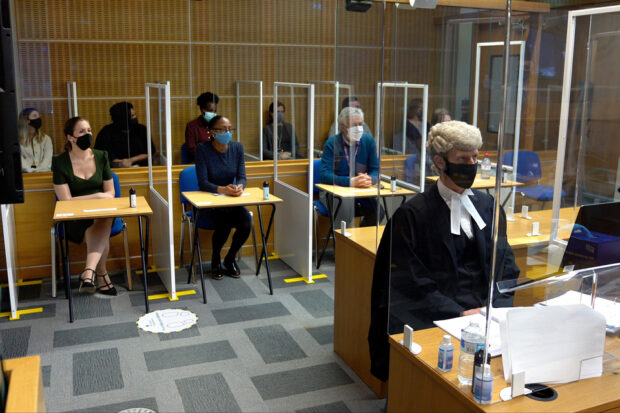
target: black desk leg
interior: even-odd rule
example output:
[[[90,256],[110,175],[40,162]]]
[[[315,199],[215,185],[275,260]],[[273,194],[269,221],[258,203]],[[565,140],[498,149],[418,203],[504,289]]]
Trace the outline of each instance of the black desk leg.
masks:
[[[330,227],[323,247],[317,263],[317,269],[319,268],[326,249],[330,238],[331,237],[333,241],[334,245],[334,251],[335,249],[335,242],[334,221],[334,217],[337,215],[342,204],[342,199],[337,197],[338,203],[336,208],[335,213],[332,213],[333,209],[333,205],[332,204],[334,199],[333,195],[328,195],[328,212],[330,223]]]
[[[142,279],[144,290],[144,294],[146,314],[150,312],[148,293],[147,274],[147,265],[146,261],[148,256],[146,255],[148,246],[144,244],[148,244],[149,226],[149,218],[146,216],[144,217],[146,221],[146,241],[143,232],[142,216],[138,216],[139,231],[140,245],[141,250],[142,272]]]
[[[62,229],[63,239],[60,243],[64,242],[64,251],[60,251],[63,256],[63,261],[65,284],[65,289],[66,295],[69,301],[69,310],[70,320],[71,324],[74,320],[73,304],[70,275],[69,252],[69,247],[65,223],[63,220],[62,224]]]
[[[198,226],[200,210],[194,207],[193,209],[194,223],[194,238],[192,248],[192,252],[190,264],[190,268],[188,272],[188,284],[191,282],[194,260],[195,253],[197,253],[201,284],[203,296],[203,303],[207,303],[206,291],[205,286],[203,267],[203,263],[201,253],[201,249],[199,240],[199,236],[198,232],[199,228]]]
[[[267,250],[267,245],[266,241],[269,235],[272,225],[275,213],[276,208],[275,204],[271,204],[272,209],[271,214],[266,233],[264,232],[264,228],[261,209],[261,205],[257,205],[257,209],[259,220],[260,232],[261,230],[262,251],[259,257],[259,263],[257,267],[256,275],[258,275],[261,267],[263,256],[264,256],[267,274],[269,287],[270,295],[273,295],[273,290],[268,259]]]

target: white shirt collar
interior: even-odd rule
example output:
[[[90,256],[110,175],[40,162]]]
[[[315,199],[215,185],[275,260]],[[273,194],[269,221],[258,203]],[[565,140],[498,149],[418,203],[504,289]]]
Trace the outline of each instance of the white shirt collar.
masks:
[[[439,194],[446,203],[451,212],[450,218],[451,228],[451,233],[459,236],[461,227],[469,239],[473,239],[473,234],[471,226],[471,219],[472,217],[481,230],[486,227],[486,224],[469,198],[474,192],[470,189],[466,189],[460,194],[450,189],[439,179],[437,183]]]

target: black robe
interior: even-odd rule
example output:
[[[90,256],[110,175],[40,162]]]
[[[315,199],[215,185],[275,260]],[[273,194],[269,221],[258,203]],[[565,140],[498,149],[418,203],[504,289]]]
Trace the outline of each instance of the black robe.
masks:
[[[387,224],[378,249],[374,271],[371,298],[371,323],[368,337],[370,350],[372,374],[384,381],[388,379],[389,357],[388,334],[402,333],[404,323],[408,324],[416,330],[433,327],[433,321],[457,317],[474,301],[487,303],[492,251],[493,196],[473,189],[474,195],[470,199],[487,225],[481,231],[472,219],[473,240],[479,256],[479,267],[484,271],[472,280],[473,290],[477,297],[472,297],[471,291],[466,293],[459,290],[459,272],[457,262],[459,255],[455,249],[454,238],[450,230],[450,210],[440,195],[437,186],[433,185],[425,192],[418,195],[399,208]],[[519,272],[514,260],[514,255],[506,240],[506,220],[502,209],[500,216],[496,280],[517,279]],[[493,305],[497,307],[512,307],[512,294],[500,295],[495,286]]]

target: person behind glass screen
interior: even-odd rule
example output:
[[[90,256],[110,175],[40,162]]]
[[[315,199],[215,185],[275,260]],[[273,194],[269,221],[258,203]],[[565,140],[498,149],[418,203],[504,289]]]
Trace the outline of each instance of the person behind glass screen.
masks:
[[[324,145],[320,166],[321,183],[348,187],[369,188],[378,182],[379,163],[377,158],[375,141],[372,136],[363,132],[364,116],[362,110],[354,107],[344,107],[338,117],[340,132],[336,135],[329,138]],[[350,222],[353,216],[362,216],[360,226],[366,226],[377,225],[377,212],[376,199],[361,199],[343,200],[336,221],[344,220]],[[332,201],[321,191],[321,199],[325,204]]]
[[[278,136],[277,149],[278,159],[284,160],[292,158],[304,158],[299,149],[299,142],[296,134],[294,134],[293,127],[290,123],[284,122],[285,107],[284,104],[278,101],[277,115],[277,124]],[[269,122],[263,128],[263,159],[274,159],[273,128],[273,101],[269,107]],[[293,156],[293,134],[295,145],[295,156]]]
[[[40,117],[40,113],[34,108],[25,108],[20,113],[18,119],[18,131],[21,153],[22,172],[47,172],[51,170],[51,166],[53,154],[53,145],[50,137],[41,131],[42,122]]]
[[[406,137],[405,146],[405,154],[421,154],[421,147],[423,128],[422,130],[423,107],[422,100],[418,98],[414,98],[409,103],[407,107]],[[398,151],[402,151],[402,138],[396,138],[394,144],[394,149]],[[428,131],[429,127],[427,123],[426,130]]]
[[[450,114],[448,110],[444,108],[437,108],[433,113],[431,121],[431,126],[433,126],[439,123],[452,120]]]
[[[217,105],[219,101],[219,97],[215,94],[211,92],[206,92],[199,95],[196,101],[201,113],[197,118],[187,123],[185,131],[185,141],[189,164],[195,162],[197,144],[211,140],[212,135],[207,124],[216,116],[217,110]]]
[[[492,196],[480,191],[470,189],[476,176],[478,151],[482,144],[481,134],[478,128],[460,121],[448,121],[432,126],[427,144],[435,168],[440,175],[438,182],[399,207],[386,226],[376,256],[371,294],[371,323],[368,336],[371,359],[371,372],[384,382],[388,377],[389,355],[388,334],[403,332],[403,325],[407,324],[415,330],[433,327],[433,321],[479,313],[487,301],[493,248],[492,230],[494,203]],[[517,279],[519,271],[506,237],[506,221],[504,211],[500,209],[495,280]],[[500,294],[494,285],[493,307],[512,307],[512,294]]]
[[[107,152],[109,161],[113,167],[120,167],[125,168],[134,166],[148,166],[148,148],[147,129],[145,125],[139,124],[133,105],[129,102],[119,102],[110,107],[109,112],[113,123],[104,126],[98,134],[93,148]],[[155,155],[155,146],[151,141],[151,154]]]
[[[65,145],[65,152],[53,158],[52,163],[54,190],[59,201],[83,200],[113,198],[115,194],[113,179],[107,152],[90,148],[92,141],[92,129],[87,119],[79,117],[70,118],[65,124],[64,133],[67,141]],[[109,238],[113,218],[71,221],[65,222],[66,236],[71,242],[79,244],[85,239],[87,248],[86,263],[85,268],[80,275],[80,291],[91,293],[97,292],[107,295],[117,295],[117,291],[110,281],[107,271],[106,262],[109,251]]]
[[[196,173],[200,190],[235,197],[241,196],[246,185],[246,176],[243,147],[241,143],[231,141],[233,129],[229,120],[225,117],[217,115],[211,119],[208,125],[214,139],[198,144],[196,155]],[[251,230],[251,218],[248,211],[244,206],[235,207],[217,208],[202,212],[200,219],[214,229],[212,240],[211,277],[218,280],[226,275],[236,278],[240,278],[240,270],[235,260],[235,256],[247,239]],[[220,252],[230,233],[232,228],[236,229],[228,252],[222,264]]]
[[[353,107],[362,110],[360,100],[355,96],[350,96],[352,97],[347,97],[343,99],[341,106],[341,110],[347,107]],[[330,128],[328,137],[335,136],[340,130],[336,119],[332,124]],[[369,135],[373,135],[368,125],[364,121],[363,125],[363,133]]]

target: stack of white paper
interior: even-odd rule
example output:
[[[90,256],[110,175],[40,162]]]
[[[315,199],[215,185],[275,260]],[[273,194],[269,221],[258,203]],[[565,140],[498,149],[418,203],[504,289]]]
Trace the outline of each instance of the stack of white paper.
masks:
[[[477,321],[484,332],[486,324],[486,317],[480,314],[474,314],[472,315],[443,320],[435,321],[433,323],[459,340],[461,339],[461,330],[467,327],[471,321]],[[498,322],[492,319],[489,336],[489,354],[493,357],[500,355],[502,351],[501,350],[500,327]]]
[[[506,320],[500,324],[503,368],[506,382],[510,382],[513,372],[525,372],[525,383],[553,382],[559,383],[600,376],[602,372],[602,365],[605,340],[605,319],[601,314],[584,305],[568,305],[566,306],[545,306],[516,308],[506,314]]]
[[[596,297],[594,304],[594,309],[602,314],[606,318],[607,331],[614,333],[620,330],[620,303],[599,297]],[[590,305],[592,296],[571,290],[557,297],[541,302],[535,305],[558,305],[581,304]]]

